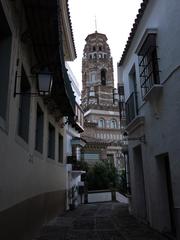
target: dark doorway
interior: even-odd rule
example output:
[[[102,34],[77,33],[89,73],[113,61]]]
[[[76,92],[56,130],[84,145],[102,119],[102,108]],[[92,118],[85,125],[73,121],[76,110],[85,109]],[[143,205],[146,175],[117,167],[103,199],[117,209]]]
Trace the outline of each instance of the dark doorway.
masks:
[[[166,213],[166,219],[167,217],[170,224],[169,233],[174,236],[176,236],[176,226],[175,222],[174,205],[173,194],[172,189],[171,174],[169,161],[169,157],[168,153],[164,153],[166,154],[162,154],[156,157],[158,161],[159,171],[159,180],[161,185],[160,185],[162,201],[163,201],[164,213]]]
[[[107,70],[103,69],[101,71],[101,83],[104,87],[106,84],[106,71]]]
[[[146,200],[145,193],[144,174],[143,166],[142,151],[141,146],[138,146],[133,149],[133,150],[134,176],[134,185],[135,183],[134,190],[134,198],[135,210],[137,217],[141,217],[140,218],[145,220],[147,219]]]

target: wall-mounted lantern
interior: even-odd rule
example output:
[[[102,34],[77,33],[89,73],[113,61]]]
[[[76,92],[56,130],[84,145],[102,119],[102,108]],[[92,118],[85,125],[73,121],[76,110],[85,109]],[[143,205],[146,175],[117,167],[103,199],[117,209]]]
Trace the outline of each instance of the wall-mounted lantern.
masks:
[[[50,95],[52,89],[53,77],[51,73],[45,72],[39,72],[41,73],[37,74],[37,82],[38,94],[42,96]]]
[[[51,94],[52,86],[53,82],[53,78],[52,73],[49,72],[45,70],[43,71],[41,71],[34,76],[29,77],[32,78],[36,78],[37,84],[37,92],[18,92],[16,91],[17,85],[17,78],[22,76],[17,76],[16,74],[15,82],[14,93],[14,97],[16,97],[16,95],[23,95],[40,96],[46,96]]]

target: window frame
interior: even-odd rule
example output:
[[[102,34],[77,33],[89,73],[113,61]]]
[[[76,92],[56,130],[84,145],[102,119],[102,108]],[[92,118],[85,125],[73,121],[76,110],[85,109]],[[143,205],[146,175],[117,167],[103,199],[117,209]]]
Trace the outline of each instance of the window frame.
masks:
[[[25,142],[28,144],[29,142],[29,138],[30,120],[30,116],[31,102],[31,98],[29,94],[27,94],[25,93],[31,92],[31,86],[29,81],[25,70],[23,65],[21,65],[21,75],[20,88],[20,92],[24,93],[26,94],[23,94],[19,95],[18,115],[18,124],[17,133],[20,138]],[[24,122],[25,118],[23,117],[26,116],[26,120],[27,120],[25,128],[23,127],[25,123]],[[23,132],[24,128],[26,132],[27,133]],[[24,112],[25,110],[26,114]],[[28,107],[27,105],[28,103]]]
[[[53,159],[51,160],[55,160],[55,149],[56,135],[56,131],[54,126],[50,121],[48,124],[48,139],[47,154],[48,158]]]
[[[44,150],[43,146],[44,140],[43,142],[44,136],[44,113],[42,109],[38,103],[37,102],[36,113],[36,127],[35,131],[36,129],[35,136],[35,150],[40,153],[43,154],[43,150]],[[38,109],[40,114],[41,112],[42,114],[41,113],[42,121],[40,125],[41,126],[40,131],[39,130],[38,127]],[[41,138],[40,141],[41,141],[40,146],[41,149],[39,149],[39,142],[38,144],[39,138],[38,139],[39,133],[39,131],[40,132],[40,136]]]
[[[111,128],[113,129],[117,129],[117,123],[116,119],[112,119],[110,123]],[[115,124],[114,125],[114,123],[115,123]]]
[[[145,33],[142,40],[140,45],[138,46],[138,50],[136,51],[138,56],[139,66],[139,75],[140,79],[141,95],[143,100],[148,93],[151,89],[152,89],[154,85],[160,85],[159,62],[157,47],[157,31],[152,31],[148,29]]]
[[[98,127],[101,128],[105,128],[105,120],[102,118],[100,118],[98,122]],[[102,123],[102,124],[101,125],[101,123]]]
[[[60,133],[58,133],[58,162],[63,164],[64,160],[63,162],[64,150],[64,139],[62,134]]]

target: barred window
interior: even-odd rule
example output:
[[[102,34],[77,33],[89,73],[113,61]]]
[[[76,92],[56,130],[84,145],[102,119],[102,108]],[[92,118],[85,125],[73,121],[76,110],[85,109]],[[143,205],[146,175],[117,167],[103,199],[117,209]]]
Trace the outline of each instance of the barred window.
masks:
[[[156,34],[152,33],[150,34],[148,34],[148,35],[138,54],[139,58],[140,79],[141,83],[142,97],[144,97],[153,86],[154,84],[158,84],[160,83],[159,74],[158,60],[157,53],[156,38]]]

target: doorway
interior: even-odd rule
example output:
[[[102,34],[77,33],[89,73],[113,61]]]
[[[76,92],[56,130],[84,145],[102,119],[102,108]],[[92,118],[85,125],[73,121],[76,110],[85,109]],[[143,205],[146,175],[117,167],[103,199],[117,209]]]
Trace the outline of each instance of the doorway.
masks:
[[[169,227],[168,230],[171,235],[176,236],[176,226],[175,222],[174,205],[173,195],[172,186],[171,175],[170,166],[169,155],[170,154],[166,153],[157,156],[159,171],[159,181],[161,185],[160,186],[161,195],[163,203],[164,213],[166,213],[167,222],[169,223]]]
[[[133,154],[134,172],[134,185],[135,183],[134,190],[134,196],[135,210],[137,217],[142,218],[140,219],[146,220],[147,218],[146,200],[145,193],[144,173],[143,166],[142,151],[141,146],[138,146],[133,149]]]

